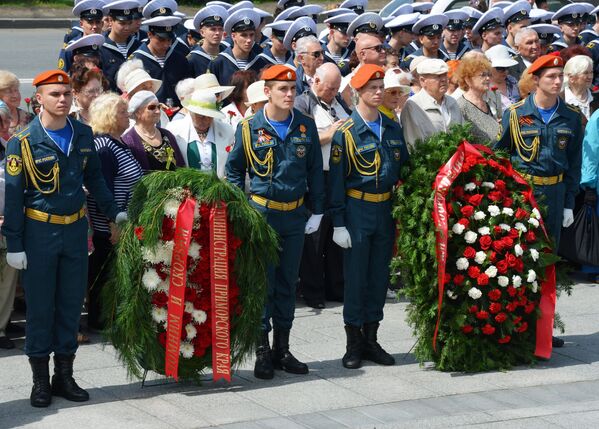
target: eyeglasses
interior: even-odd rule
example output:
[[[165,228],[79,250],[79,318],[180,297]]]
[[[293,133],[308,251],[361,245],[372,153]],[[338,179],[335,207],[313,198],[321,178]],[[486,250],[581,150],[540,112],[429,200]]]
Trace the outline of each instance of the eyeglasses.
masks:
[[[319,58],[323,55],[323,51],[321,49],[320,51],[308,52],[303,52],[300,54],[306,54],[312,56],[314,58]]]
[[[160,108],[160,106],[156,104],[151,104],[146,107],[148,111],[154,111]]]
[[[103,88],[96,88],[92,89],[87,89],[81,92],[85,95],[88,96],[95,96],[100,95],[104,92]]]
[[[483,79],[487,78],[491,78],[492,76],[490,72],[484,72],[480,74],[479,77]]]
[[[385,48],[383,48],[385,47],[381,44],[373,46],[363,48],[362,50],[366,50],[371,49],[375,50],[378,54],[379,53],[383,52]]]

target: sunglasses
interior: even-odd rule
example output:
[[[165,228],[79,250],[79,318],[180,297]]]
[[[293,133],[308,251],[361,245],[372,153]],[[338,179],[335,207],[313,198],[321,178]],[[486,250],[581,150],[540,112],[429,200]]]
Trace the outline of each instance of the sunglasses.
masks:
[[[496,71],[500,72],[504,72],[508,70],[508,67],[494,67]]]
[[[322,51],[306,52],[301,53],[305,55],[307,55],[305,54],[312,56],[314,58],[319,58],[323,55],[323,51],[321,50]]]
[[[381,44],[377,45],[364,48],[362,49],[365,50],[372,49],[379,53],[383,52],[385,48],[383,48],[385,47]]]
[[[160,108],[160,106],[156,104],[151,104],[146,107],[148,111],[154,111]]]

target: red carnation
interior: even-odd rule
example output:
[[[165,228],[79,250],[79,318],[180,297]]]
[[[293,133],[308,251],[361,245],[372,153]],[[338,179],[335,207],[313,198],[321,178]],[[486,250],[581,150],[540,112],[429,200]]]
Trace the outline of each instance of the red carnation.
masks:
[[[506,189],[506,184],[504,180],[499,179],[494,182],[496,191],[497,190],[502,191]]]
[[[473,327],[470,325],[466,325],[462,327],[462,331],[464,334],[468,334],[472,332],[473,331]]]
[[[31,98],[27,97],[24,99],[25,103],[29,105],[31,102]]]
[[[162,240],[166,241],[170,241],[174,239],[175,229],[175,224],[174,220],[167,216],[163,216],[162,229],[162,237],[161,235]]]
[[[519,237],[519,231],[516,229],[511,229],[508,234],[509,237],[513,239],[515,239]]]
[[[451,280],[451,274],[449,273],[445,273],[444,280],[444,284],[448,284]]]
[[[505,247],[509,249],[513,247],[514,245],[513,239],[508,236],[502,238],[502,241]]]
[[[507,292],[510,297],[513,297],[517,294],[517,290],[512,286],[508,286],[507,288]]]
[[[488,250],[490,247],[493,240],[492,239],[489,235],[484,235],[479,239],[479,243],[483,251],[484,250]]]
[[[483,334],[487,335],[491,335],[495,332],[496,328],[489,324],[486,324],[482,329]]]
[[[141,241],[143,240],[143,236],[144,228],[143,226],[139,226],[134,229],[134,232],[138,240]]]
[[[452,205],[448,205],[447,207],[447,211],[449,215],[453,215],[454,214],[454,210]]]
[[[502,312],[495,316],[495,321],[499,323],[503,323],[506,319],[507,321],[507,317],[506,313]]]
[[[469,220],[465,218],[462,218],[457,222],[462,225],[466,228],[468,228],[469,224]]]
[[[469,313],[473,314],[478,312],[478,309],[477,305],[472,305],[469,309]]]
[[[521,208],[518,208],[515,213],[514,216],[517,218],[515,219],[521,220],[527,217],[528,217],[528,212],[525,210]]]
[[[528,243],[536,241],[536,236],[534,232],[533,231],[529,231],[525,234],[525,238]]]
[[[507,261],[503,260],[496,262],[496,267],[498,271],[498,273],[503,274],[507,273],[508,267]]]
[[[474,206],[479,206],[482,201],[483,197],[483,194],[475,194],[471,196],[470,196],[468,200],[469,203]]]
[[[482,320],[488,319],[489,315],[490,314],[486,311],[482,310],[476,313],[476,318]]]
[[[494,263],[496,260],[497,255],[495,251],[491,251],[489,255],[489,260]]]
[[[160,291],[155,293],[152,295],[152,304],[158,307],[162,307],[167,305],[168,301],[168,297],[164,291]]]
[[[455,186],[453,189],[453,194],[455,195],[456,199],[462,199],[464,195],[464,190],[462,186]]]
[[[503,344],[509,343],[511,339],[511,336],[507,335],[508,336],[503,337],[499,339],[498,338],[498,343]]]
[[[489,290],[488,295],[489,299],[493,301],[497,301],[501,296],[501,291],[498,289],[494,289],[490,291]]]
[[[515,255],[508,253],[505,258],[506,261],[509,267],[515,267],[517,263],[517,259]]]
[[[523,261],[519,258],[517,258],[516,264],[514,268],[520,273],[522,273],[524,269],[524,265]]]
[[[513,204],[513,199],[508,197],[506,197],[503,202],[503,206],[506,207],[511,207]]]
[[[514,312],[517,307],[517,302],[509,302],[505,307],[508,312]]]
[[[500,201],[502,198],[502,193],[498,191],[491,191],[490,193],[489,191],[488,197],[491,201],[496,202]]]
[[[473,247],[469,246],[464,249],[463,256],[469,259],[470,259],[474,258],[476,254],[476,250]]]
[[[505,248],[505,244],[503,240],[496,240],[492,242],[492,246],[494,250],[498,253],[502,253],[503,252]]]
[[[524,310],[526,314],[530,314],[531,313],[535,310],[536,306],[534,302],[531,302],[526,305]]]
[[[501,311],[502,307],[502,306],[500,303],[494,302],[490,304],[489,309],[490,313],[495,314],[499,313]],[[488,293],[490,294],[492,291]]]
[[[523,322],[516,330],[517,332],[521,333],[525,332],[528,328],[528,324],[527,322]]]
[[[513,324],[516,325],[520,323],[522,320],[522,318],[523,317],[519,316],[517,317],[513,320]]]
[[[468,270],[468,274],[471,278],[475,279],[476,278],[480,275],[480,271],[478,267],[474,266],[470,266]]]
[[[479,286],[483,286],[488,285],[489,281],[489,278],[487,274],[483,273],[477,277],[477,283]]]
[[[470,217],[472,216],[474,212],[474,208],[472,206],[468,205],[463,207],[460,210],[462,215],[466,217]]]
[[[499,226],[497,225],[493,227],[493,232],[498,235],[499,234],[501,234],[502,230],[503,229]]]
[[[455,285],[462,285],[465,279],[465,278],[462,274],[458,274],[454,276],[453,281]]]

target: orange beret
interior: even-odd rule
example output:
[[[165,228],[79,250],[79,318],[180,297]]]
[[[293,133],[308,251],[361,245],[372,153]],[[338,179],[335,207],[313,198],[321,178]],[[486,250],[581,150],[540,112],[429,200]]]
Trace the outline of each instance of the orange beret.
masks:
[[[42,85],[53,84],[69,84],[70,80],[68,74],[63,71],[59,70],[50,70],[41,73],[37,75],[34,79],[32,83],[33,86],[38,87]]]
[[[533,74],[545,68],[564,67],[564,63],[563,59],[559,56],[549,54],[540,57],[536,60],[533,63],[529,68],[528,71],[529,74]]]
[[[385,71],[380,66],[372,64],[364,64],[358,68],[353,76],[350,81],[352,87],[357,90],[363,87],[369,81],[375,79],[384,79]]]
[[[263,71],[262,76],[262,80],[267,81],[296,81],[296,74],[294,70],[287,66],[279,64],[274,65]]]

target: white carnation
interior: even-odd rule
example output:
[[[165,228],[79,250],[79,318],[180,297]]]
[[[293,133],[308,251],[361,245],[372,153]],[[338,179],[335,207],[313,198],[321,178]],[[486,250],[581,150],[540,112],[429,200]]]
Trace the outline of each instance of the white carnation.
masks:
[[[490,233],[490,228],[486,226],[478,229],[478,233],[481,235],[489,235]]]
[[[476,184],[472,182],[470,183],[469,183],[464,186],[464,190],[469,192],[475,190],[477,186],[476,185]]]
[[[199,258],[200,256],[200,252],[201,246],[195,242],[192,241],[190,244],[188,252],[188,255],[195,259]]]
[[[459,223],[455,223],[452,228],[452,232],[458,235],[461,235],[465,229],[465,226]]]
[[[153,306],[152,311],[152,317],[155,322],[160,323],[165,323],[167,319],[168,316],[168,312],[166,308]]]
[[[537,281],[533,281],[532,284],[532,289],[533,293],[536,293],[538,290],[538,285]]]
[[[509,232],[511,229],[510,225],[503,223],[499,225],[502,230]]]
[[[490,278],[494,278],[497,274],[497,269],[495,266],[491,265],[485,270],[485,274]]]
[[[194,349],[193,345],[191,343],[187,342],[182,342],[180,345],[180,352],[183,357],[184,358],[189,359],[193,357]]]
[[[168,277],[163,281],[161,280],[157,287],[157,291],[163,291],[167,293],[167,295],[170,287],[170,277]]]
[[[457,259],[456,264],[457,269],[460,270],[464,270],[468,269],[469,265],[468,259],[463,257]]]
[[[200,217],[200,205],[197,201],[194,207],[194,219],[199,219]]]
[[[533,260],[534,261],[536,262],[538,260],[539,256],[539,252],[535,249],[530,249],[530,253]]]
[[[494,217],[499,215],[501,212],[500,208],[498,206],[494,205],[489,205],[488,210],[489,214]]]
[[[534,217],[536,219],[541,219],[541,215],[538,209],[536,208],[534,208],[531,213],[531,217]]]
[[[539,226],[539,221],[536,219],[531,217],[528,221],[528,223],[532,225],[535,229],[536,228]]]
[[[468,294],[472,299],[478,299],[482,296],[482,292],[477,288],[473,287],[469,289]]]
[[[448,289],[446,292],[446,293],[449,298],[454,300],[457,299],[457,294],[456,294],[452,291]]]
[[[498,276],[497,279],[499,286],[503,287],[507,287],[509,283],[509,278],[505,276]]]
[[[207,319],[207,313],[202,310],[196,309],[192,311],[192,317],[196,323],[200,324],[204,323]]]
[[[464,238],[467,243],[471,244],[475,242],[476,242],[478,236],[477,235],[477,234],[472,231],[467,231],[464,237]]]
[[[475,262],[479,264],[483,264],[486,259],[486,253],[483,251],[477,251],[475,257]]]
[[[531,283],[536,280],[537,276],[535,271],[533,270],[528,270],[527,277],[527,282]]]
[[[145,271],[142,277],[142,283],[148,291],[152,291],[156,290],[161,280],[154,268],[149,268],[145,270]]]
[[[495,187],[494,183],[490,182],[482,182],[481,186],[485,188],[492,189],[496,188]]]
[[[186,301],[184,311],[188,313],[191,313],[193,311],[194,307],[193,308],[193,303],[189,301]]]
[[[192,339],[196,337],[197,333],[197,329],[190,323],[185,326],[186,333],[187,337],[187,339]]]
[[[149,263],[152,264],[156,264],[162,262],[158,257],[158,256],[154,249],[152,249],[148,247],[143,247],[142,257],[144,261]]]
[[[514,212],[514,210],[508,207],[504,207],[502,210],[502,213],[505,215],[509,216],[513,216]]]
[[[516,244],[514,247],[514,252],[517,257],[522,256],[523,252],[523,250],[520,244]]]
[[[164,211],[165,215],[172,218],[176,218],[179,209],[180,203],[180,202],[174,199],[169,199],[165,202],[164,207]]]
[[[174,246],[174,241],[167,241],[162,244],[158,245],[156,249],[156,256],[158,260],[166,265],[170,265],[172,260],[172,254]]]
[[[517,230],[523,233],[527,232],[527,229],[525,225],[520,222],[517,222],[514,227]]]
[[[477,220],[482,220],[486,218],[486,214],[482,211],[478,211],[474,213],[474,219]]]
[[[516,288],[520,287],[522,282],[522,278],[520,276],[516,275],[515,275],[513,276],[512,277],[512,283],[514,287],[515,288]]]

